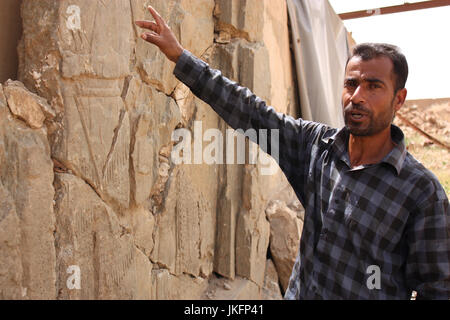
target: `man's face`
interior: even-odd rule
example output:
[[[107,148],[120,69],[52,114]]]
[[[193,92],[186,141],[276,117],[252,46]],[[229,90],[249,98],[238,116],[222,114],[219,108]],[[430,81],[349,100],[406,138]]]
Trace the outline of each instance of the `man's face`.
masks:
[[[342,102],[344,110],[344,118],[346,126],[354,136],[372,136],[390,127],[396,111],[400,108],[406,96],[406,89],[398,90],[402,92],[399,97],[399,92],[395,93],[395,77],[392,71],[393,67],[392,61],[387,57],[381,56],[365,61],[358,57],[351,58],[346,69],[342,98]]]

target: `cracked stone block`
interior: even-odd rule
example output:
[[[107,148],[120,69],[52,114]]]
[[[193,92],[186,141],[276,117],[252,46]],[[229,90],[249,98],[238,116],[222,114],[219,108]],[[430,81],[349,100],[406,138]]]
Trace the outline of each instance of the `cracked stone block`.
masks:
[[[19,45],[19,79],[23,84],[0,86],[0,296],[16,299],[195,299],[203,297],[215,272],[227,278],[227,298],[260,298],[268,274],[265,270],[270,230],[264,211],[269,200],[284,199],[285,182],[275,178],[260,179],[255,176],[259,167],[246,168],[242,165],[174,165],[170,156],[174,143],[170,137],[175,128],[183,128],[195,135],[194,121],[202,121],[203,129],[219,128],[224,137],[227,126],[208,106],[193,96],[172,74],[174,64],[167,60],[157,49],[140,38],[141,29],[134,25],[135,20],[152,19],[145,7],[150,3],[162,14],[185,48],[204,59],[233,80],[240,82],[268,101],[272,101],[274,88],[292,88],[292,82],[279,80],[291,69],[284,71],[289,45],[284,42],[287,25],[284,1],[236,0],[129,0],[90,1],[86,0],[23,0],[21,15],[24,33]],[[34,105],[16,103],[4,94],[6,87],[24,89]],[[75,273],[79,266],[81,277],[80,290],[68,290]],[[288,108],[290,98],[284,92],[276,97],[282,111]]]
[[[148,259],[134,244],[133,238],[129,231],[121,225],[115,212],[106,204],[102,200],[91,187],[78,177],[68,174],[56,174],[55,181],[57,196],[56,202],[57,232],[55,237],[58,277],[58,299],[149,299],[151,292],[151,281],[150,274],[152,266]],[[81,282],[79,290],[71,290],[66,283],[70,275],[66,272],[70,266],[78,266],[80,270]]]
[[[216,5],[215,14],[218,19],[216,26],[216,31],[223,31],[230,34],[233,37],[243,38],[249,41],[255,42],[259,42],[263,40],[264,12],[266,0],[236,0],[232,1],[228,0],[216,0]]]
[[[213,36],[214,24],[212,14],[214,4],[214,0],[194,0],[196,1],[184,0],[171,1],[163,0],[155,0],[150,3],[160,14],[163,17],[178,39],[183,47],[199,56],[205,52],[207,48],[211,46],[213,42]],[[177,85],[177,81],[172,74],[175,65],[164,56],[156,47],[148,45],[145,41],[138,41],[136,45],[136,59],[138,68],[141,76],[147,84],[154,86],[159,90],[167,94],[171,94]],[[149,12],[145,11],[144,16],[139,16],[139,18],[147,20],[153,20]],[[137,31],[141,34],[142,30]]]
[[[45,129],[32,129],[23,122],[14,118],[5,106],[5,97],[0,94],[0,117],[0,183],[2,191],[0,211],[0,256],[4,257],[0,267],[3,271],[7,265],[8,270],[0,277],[6,287],[2,287],[2,294],[11,298],[32,299],[52,299],[56,298],[55,285],[56,278],[55,271],[55,253],[53,233],[55,229],[55,218],[53,208],[54,191],[53,186],[53,167]]]
[[[212,272],[214,249],[214,233],[215,227],[212,206],[204,194],[199,192],[196,187],[195,176],[190,173],[188,168],[179,168],[174,172],[165,203],[163,211],[156,215],[156,223],[155,246],[151,257],[152,261],[169,270],[171,274],[178,275],[185,273],[197,277],[208,277]]]
[[[254,93],[262,99],[269,105],[271,104],[270,94],[271,92],[271,81],[270,62],[267,48],[263,44],[257,43],[256,44],[243,41],[241,40],[238,53],[239,83],[244,86],[249,88]]]
[[[276,200],[270,203],[266,210],[266,214],[270,224],[270,251],[279,276],[281,285],[284,291],[286,290],[288,285],[293,266],[298,252],[302,227],[304,223],[297,217],[297,213],[289,208],[284,202]]]
[[[65,99],[65,111],[63,121],[63,130],[58,133],[58,142],[52,145],[53,156],[67,167],[81,176],[86,180],[106,199],[110,200],[119,206],[125,208],[129,206],[130,185],[129,174],[130,122],[121,96],[120,81],[116,80],[94,80],[90,79],[66,86],[62,92]]]
[[[151,191],[158,179],[158,171],[162,164],[159,162],[160,150],[165,146],[171,145],[172,132],[181,120],[181,116],[179,108],[173,99],[145,84],[133,77],[130,81],[127,92],[124,99],[131,121],[131,134],[133,139],[131,142],[131,153],[133,174],[131,187],[134,194],[134,200],[136,204],[141,204],[150,197]]]
[[[260,267],[265,265],[269,240],[270,226],[266,218],[263,207],[264,203],[260,197],[260,193],[256,191],[261,187],[257,182],[257,168],[252,165],[245,165],[243,185],[243,204],[237,218],[236,233],[236,274],[251,280],[261,287],[264,281],[264,275],[265,269]]]
[[[154,244],[153,235],[155,223],[155,219],[152,213],[148,210],[142,207],[138,207],[138,208],[130,210],[130,212],[126,213],[127,216],[131,216],[131,224],[132,234],[136,245],[148,258],[153,250]]]

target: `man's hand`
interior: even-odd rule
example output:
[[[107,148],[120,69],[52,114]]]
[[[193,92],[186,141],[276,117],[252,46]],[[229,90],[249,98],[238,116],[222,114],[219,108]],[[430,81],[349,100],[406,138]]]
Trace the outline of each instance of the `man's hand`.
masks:
[[[182,47],[169,27],[159,14],[158,12],[153,9],[153,7],[149,6],[148,9],[154,18],[155,22],[147,21],[135,21],[136,25],[142,28],[151,30],[151,32],[145,32],[141,35],[142,39],[155,45],[166,55],[168,59],[176,63],[183,51],[183,47]]]

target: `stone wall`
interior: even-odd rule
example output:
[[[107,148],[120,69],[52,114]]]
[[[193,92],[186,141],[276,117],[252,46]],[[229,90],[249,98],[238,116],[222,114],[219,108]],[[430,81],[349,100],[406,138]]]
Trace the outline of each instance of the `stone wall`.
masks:
[[[140,31],[132,21],[151,18],[145,7],[150,4],[164,17],[184,47],[222,71],[224,75],[248,87],[282,112],[297,115],[298,111],[289,42],[287,9],[284,0],[97,0],[22,0],[23,36],[19,45],[19,81],[7,81],[0,89],[0,299],[280,299],[285,289],[298,246],[303,210],[281,171],[271,175],[261,175],[262,164],[174,164],[170,156],[175,143],[171,138],[173,130],[183,128],[195,135],[218,127],[225,138],[227,126],[207,105],[198,99],[172,75],[174,65],[155,48],[139,38]],[[195,130],[200,122],[202,131]]]

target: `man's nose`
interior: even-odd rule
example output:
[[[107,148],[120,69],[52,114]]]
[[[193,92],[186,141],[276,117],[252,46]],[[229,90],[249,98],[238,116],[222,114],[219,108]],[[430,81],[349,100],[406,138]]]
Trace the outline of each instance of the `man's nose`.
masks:
[[[353,104],[364,104],[365,100],[365,96],[364,91],[361,86],[358,86],[355,91],[354,91],[352,96],[351,99],[350,99]]]

